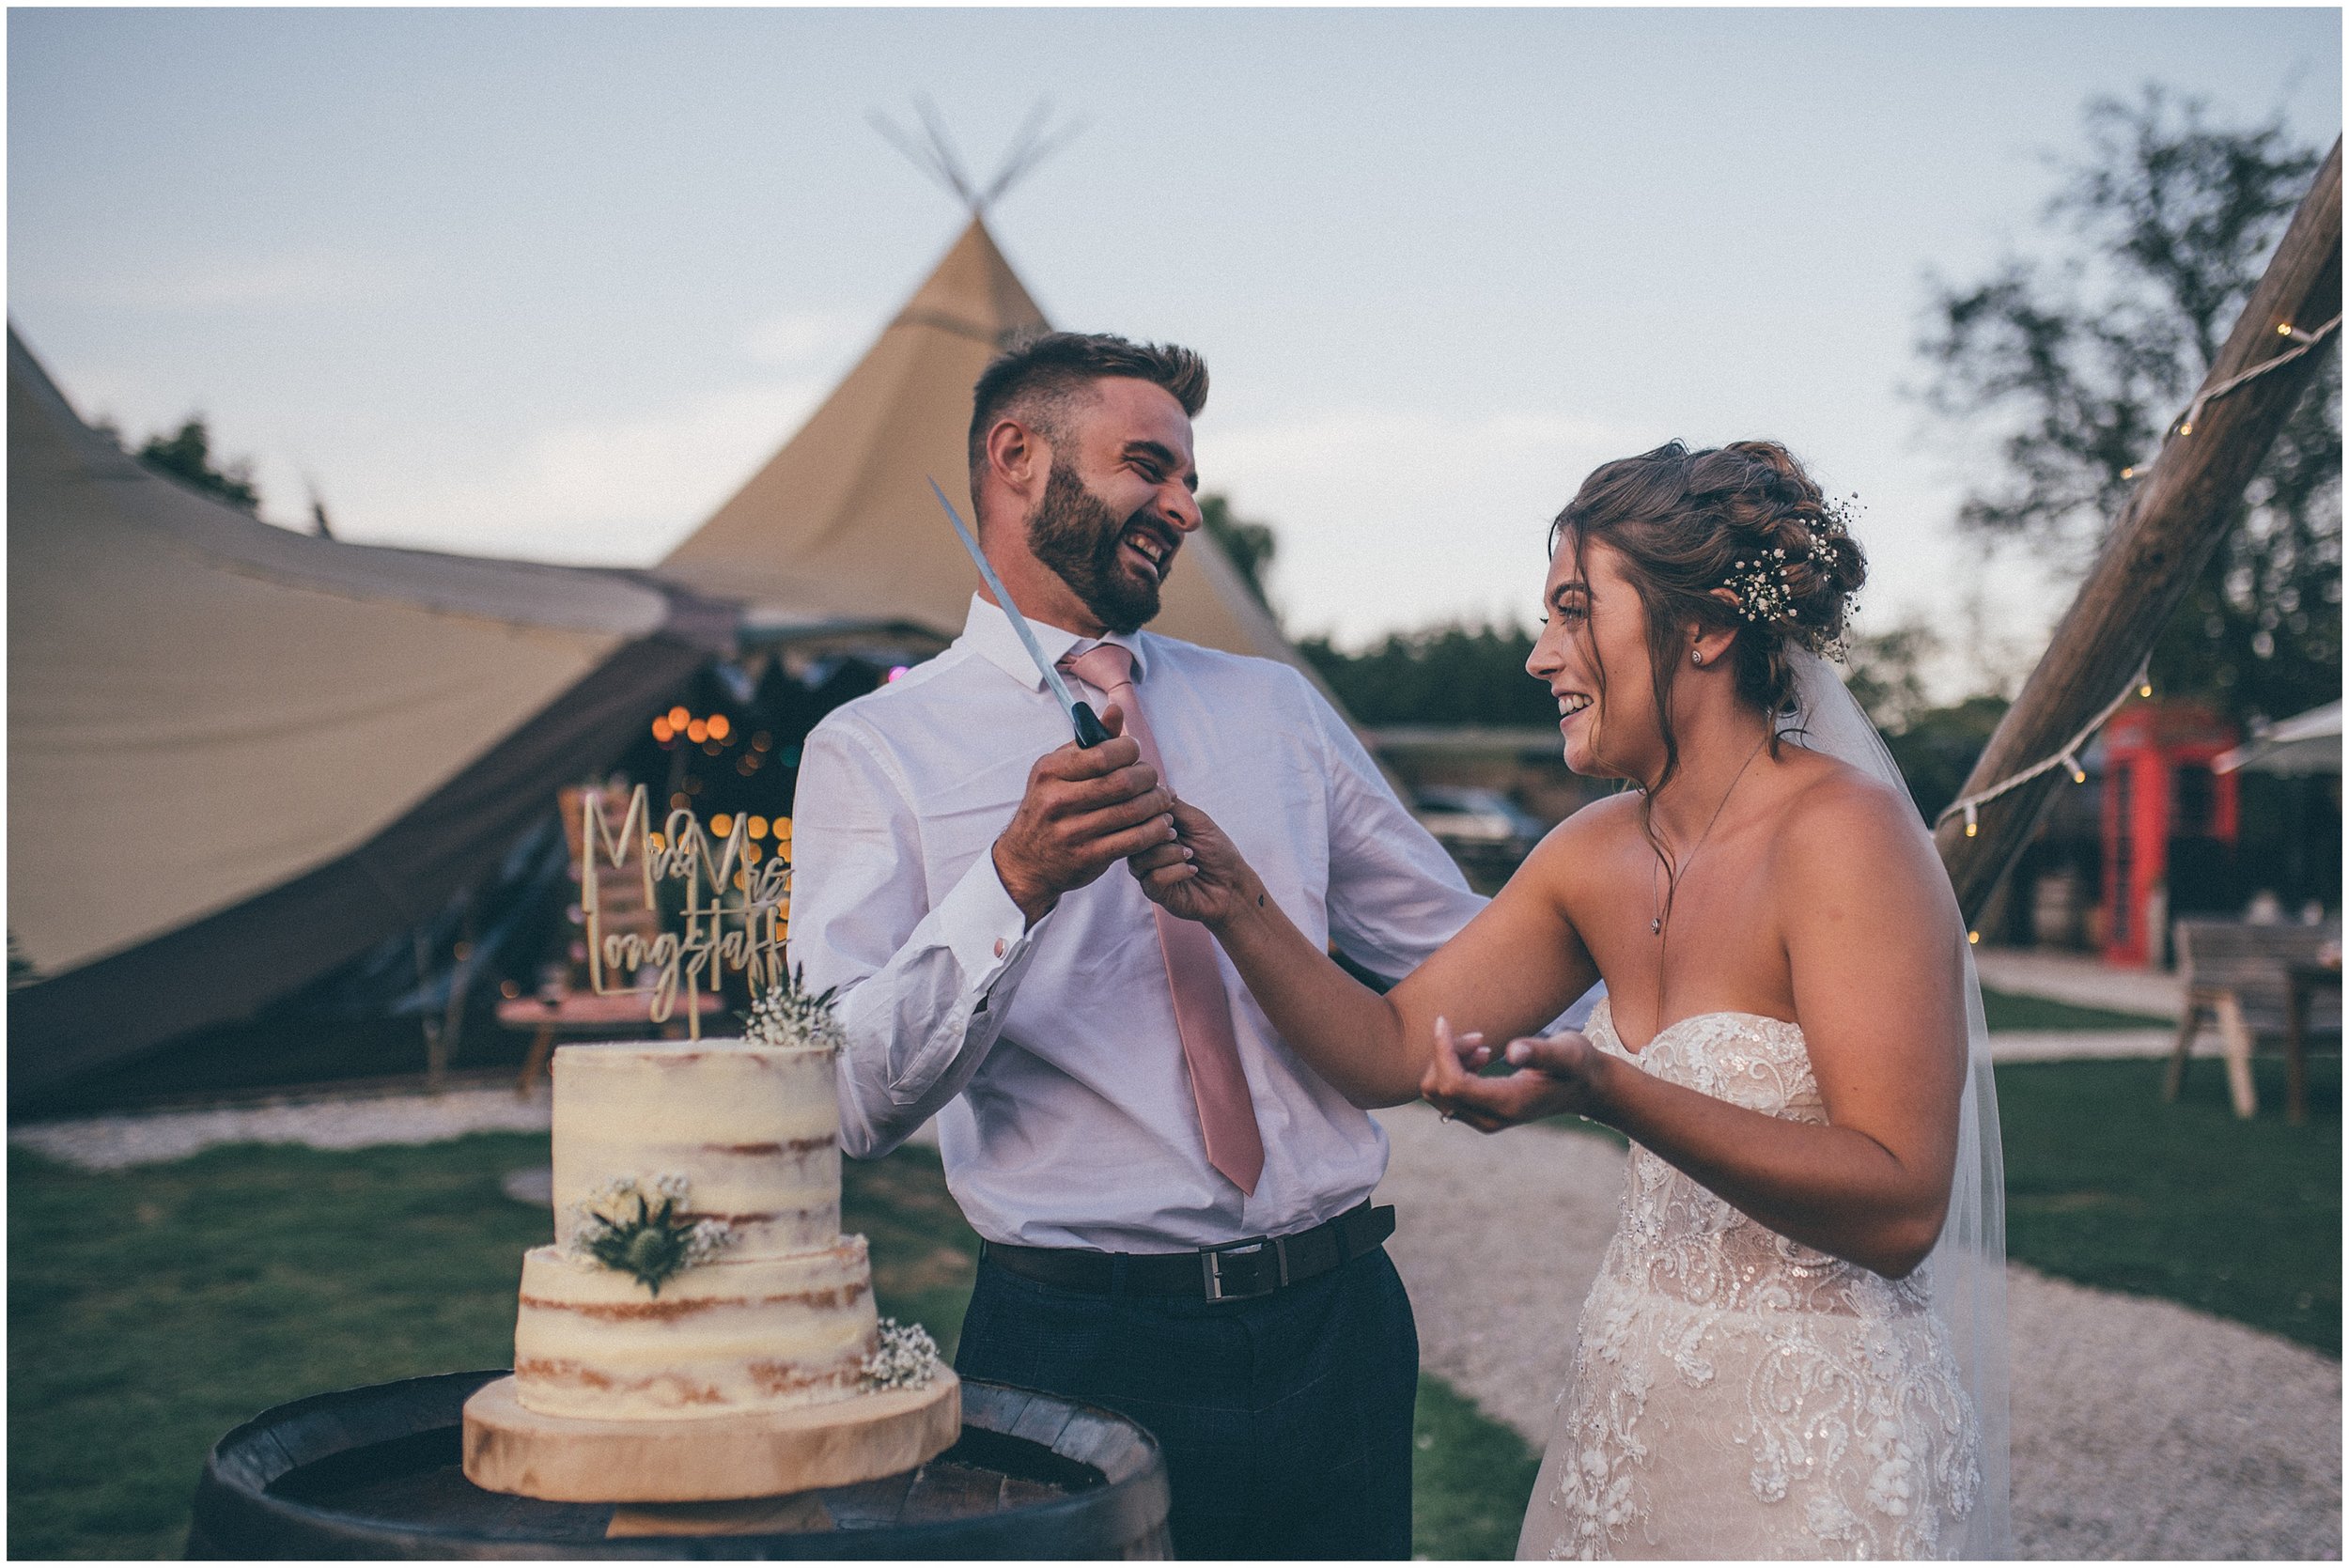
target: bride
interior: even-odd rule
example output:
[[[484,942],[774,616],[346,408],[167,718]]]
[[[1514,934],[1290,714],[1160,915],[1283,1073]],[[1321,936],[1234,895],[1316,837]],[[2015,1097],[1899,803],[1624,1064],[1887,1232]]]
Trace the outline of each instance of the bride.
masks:
[[[1916,1558],[2008,1555],[2003,1244],[1996,1118],[1978,988],[1961,920],[1933,846],[1877,737],[1829,668],[1865,565],[1843,517],[1781,446],[1751,441],[1693,453],[1677,442],[1595,470],[1554,524],[1543,629],[1527,668],[1557,695],[1568,766],[1630,786],[1563,822],[1458,938],[1381,998],[1308,943],[1212,820],[1179,805],[1177,842],[1136,858],[1133,870],[1159,903],[1208,925],[1285,1041],[1360,1106],[1387,1106],[1420,1096],[1484,1132],[1571,1112],[1621,1129],[1633,1142],[1618,1228],[1583,1308],[1571,1375],[1520,1538],[1519,1557]],[[1583,1032],[1526,1039],[1596,980],[1608,989]]]

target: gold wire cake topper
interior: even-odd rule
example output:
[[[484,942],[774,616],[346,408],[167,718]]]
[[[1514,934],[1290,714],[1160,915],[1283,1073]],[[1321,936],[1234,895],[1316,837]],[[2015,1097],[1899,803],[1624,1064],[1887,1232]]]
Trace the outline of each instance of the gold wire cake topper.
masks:
[[[607,969],[632,977],[647,966],[654,968],[650,1020],[664,1023],[672,1015],[681,982],[686,995],[690,1038],[699,1040],[700,992],[717,989],[725,969],[747,975],[754,996],[779,983],[786,973],[785,940],[791,863],[779,850],[753,866],[745,818],[738,815],[713,860],[709,837],[690,810],[673,810],[658,834],[650,827],[648,788],[636,784],[616,837],[604,817],[602,791],[586,789],[582,798],[582,902],[592,990],[601,996],[645,990],[639,983],[607,984]],[[682,931],[661,930],[648,940],[637,932],[603,934],[598,889],[599,862],[621,873],[634,855],[647,908],[659,920],[658,886],[664,883],[683,883]]]

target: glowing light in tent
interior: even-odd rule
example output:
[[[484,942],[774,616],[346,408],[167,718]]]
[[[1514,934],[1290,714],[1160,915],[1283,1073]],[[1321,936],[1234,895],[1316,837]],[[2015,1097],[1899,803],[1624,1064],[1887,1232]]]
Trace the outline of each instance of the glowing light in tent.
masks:
[[[765,840],[769,830],[768,818],[754,814],[748,820],[748,835],[754,840]]]
[[[708,737],[708,726],[703,720],[695,719],[687,725],[685,732],[690,741],[697,745],[706,741]]]
[[[691,719],[690,711],[681,705],[672,708],[666,716],[672,730],[681,730],[687,726]]]
[[[723,838],[731,834],[734,823],[732,814],[721,813],[712,817],[710,823],[710,831],[717,836]]]
[[[730,719],[725,714],[714,714],[708,720],[707,725],[709,737],[723,741],[731,732]]]
[[[666,744],[673,738],[675,732],[665,716],[654,718],[651,723],[651,732],[657,742]]]

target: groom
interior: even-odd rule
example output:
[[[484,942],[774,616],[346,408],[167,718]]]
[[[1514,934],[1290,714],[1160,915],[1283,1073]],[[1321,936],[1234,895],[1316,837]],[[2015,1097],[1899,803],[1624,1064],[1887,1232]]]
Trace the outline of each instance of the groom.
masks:
[[[1382,1247],[1393,1212],[1368,1204],[1387,1160],[1381,1130],[1287,1050],[1200,927],[1161,917],[1117,862],[1170,839],[1172,790],[1224,824],[1298,925],[1391,977],[1407,973],[1482,908],[1446,855],[1398,802],[1344,722],[1295,669],[1144,633],[1187,538],[1201,526],[1190,427],[1208,387],[1198,355],[1104,334],[1051,334],[998,357],[976,383],[968,458],[982,548],[1046,651],[1121,734],[1082,751],[1001,609],[975,595],[963,633],[942,655],[828,716],[809,737],[797,785],[791,958],[814,988],[837,986],[848,1043],[838,1077],[843,1146],[853,1157],[884,1155],[935,1115],[948,1185],[986,1244],[956,1363],[963,1374],[1044,1389],[1127,1413],[1158,1436],[1170,1465],[1173,1544],[1181,1557],[1408,1558],[1411,1438],[1418,1350],[1409,1303]]]

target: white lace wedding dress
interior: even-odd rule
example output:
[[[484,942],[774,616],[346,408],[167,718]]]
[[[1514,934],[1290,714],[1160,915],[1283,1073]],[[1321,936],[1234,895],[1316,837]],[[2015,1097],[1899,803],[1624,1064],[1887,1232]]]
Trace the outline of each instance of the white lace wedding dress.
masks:
[[[1929,1264],[1898,1281],[1779,1236],[1635,1143],[1616,1232],[1584,1306],[1571,1374],[1519,1542],[1519,1558],[1929,1558],[1966,1555],[1977,1500],[1986,1501],[1981,1428],[1944,1322],[1933,1310]],[[1766,1114],[1814,1124],[1828,1120],[1799,1026],[1738,1012],[1700,1015],[1671,1025],[1636,1054],[1625,1050],[1604,1001],[1585,1028],[1590,1041],[1657,1077]],[[2003,1463],[1990,1472],[2002,1493]]]

